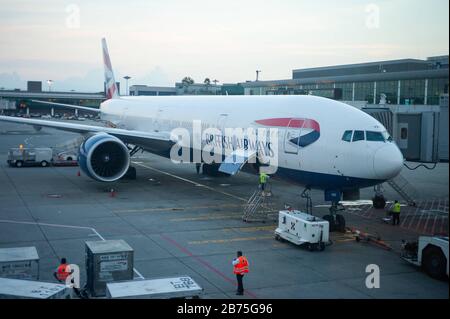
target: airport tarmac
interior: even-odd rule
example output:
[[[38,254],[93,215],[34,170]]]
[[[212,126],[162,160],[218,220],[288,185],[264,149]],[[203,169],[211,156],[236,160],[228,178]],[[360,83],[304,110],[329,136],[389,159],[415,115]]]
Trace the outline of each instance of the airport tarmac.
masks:
[[[243,204],[257,187],[257,177],[244,173],[231,177],[213,178],[197,174],[193,164],[175,165],[169,160],[148,154],[139,155],[132,159],[138,175],[137,181],[125,180],[108,184],[97,182],[78,174],[79,167],[11,168],[6,163],[7,150],[22,143],[36,147],[52,146],[77,137],[79,135],[48,129],[35,131],[32,127],[0,123],[0,247],[36,246],[40,257],[40,280],[54,282],[53,273],[61,257],[66,257],[69,262],[80,265],[82,282],[86,280],[85,263],[85,240],[124,239],[135,251],[135,277],[155,278],[189,274],[205,290],[204,298],[236,298],[236,287],[231,262],[239,249],[249,258],[250,272],[244,280],[246,298],[449,298],[448,283],[432,279],[418,269],[400,259],[398,249],[401,239],[416,239],[423,229],[406,223],[401,228],[383,224],[381,220],[384,212],[375,212],[363,203],[344,212],[348,225],[372,233],[376,233],[395,249],[389,251],[367,243],[357,243],[350,235],[332,234],[333,244],[321,252],[311,252],[288,243],[274,241],[275,222],[245,223],[241,220]],[[442,222],[448,235],[448,164],[442,163],[434,170],[403,171],[404,176],[419,190],[421,204],[431,201],[442,203],[447,213]],[[304,207],[300,187],[280,181],[271,181],[274,205],[282,210],[286,203],[296,208]],[[368,264],[376,264],[381,268],[380,289],[368,289],[365,284]],[[312,191],[314,214],[321,216],[327,213],[322,192]],[[361,199],[370,199],[373,195],[372,188],[361,191]],[[399,197],[386,185],[386,197],[391,200]],[[115,197],[108,191],[115,188]]]

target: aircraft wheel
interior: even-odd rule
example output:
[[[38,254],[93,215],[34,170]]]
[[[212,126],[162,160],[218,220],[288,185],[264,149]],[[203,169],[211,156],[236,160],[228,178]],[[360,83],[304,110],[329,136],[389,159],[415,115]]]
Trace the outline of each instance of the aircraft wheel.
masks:
[[[335,231],[335,225],[334,218],[330,215],[327,215],[323,216],[323,219],[329,222],[329,231],[331,232]]]
[[[337,214],[336,217],[336,230],[340,232],[345,232],[346,227],[345,223],[345,219],[343,215]]]
[[[385,196],[380,195],[376,195],[372,200],[373,204],[373,207],[377,209],[384,209],[386,205],[386,201],[384,197]]]

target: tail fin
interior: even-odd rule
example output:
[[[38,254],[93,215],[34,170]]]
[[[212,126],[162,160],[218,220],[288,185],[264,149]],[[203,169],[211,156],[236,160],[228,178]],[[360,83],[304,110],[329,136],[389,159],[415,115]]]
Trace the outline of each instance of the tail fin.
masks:
[[[104,37],[102,40],[103,55],[104,67],[105,82],[106,88],[106,95],[107,99],[110,99],[119,98],[119,95],[113,72],[109,55],[106,40]]]

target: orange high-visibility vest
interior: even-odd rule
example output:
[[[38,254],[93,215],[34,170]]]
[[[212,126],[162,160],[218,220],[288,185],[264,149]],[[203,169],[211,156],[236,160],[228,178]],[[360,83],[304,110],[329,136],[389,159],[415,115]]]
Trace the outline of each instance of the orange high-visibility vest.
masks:
[[[57,269],[57,273],[56,275],[58,279],[58,280],[63,281],[67,280],[66,279],[70,274],[70,268],[68,264],[61,264]]]
[[[234,264],[234,274],[239,274],[241,275],[249,272],[248,266],[248,262],[246,258],[247,257],[242,256],[238,258],[238,262],[235,266]]]

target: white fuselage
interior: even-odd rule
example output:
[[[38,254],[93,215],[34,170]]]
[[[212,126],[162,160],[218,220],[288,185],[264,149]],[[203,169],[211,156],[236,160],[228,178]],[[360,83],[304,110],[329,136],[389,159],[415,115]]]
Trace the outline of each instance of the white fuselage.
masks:
[[[179,96],[159,97],[125,97],[104,101],[101,106],[102,119],[112,122],[120,128],[149,132],[168,132],[180,126],[192,130],[192,121],[200,121],[204,125],[220,129],[231,128],[264,127],[267,119],[272,123],[287,123],[285,119],[307,119],[319,124],[320,128],[315,128],[318,138],[302,148],[289,141],[292,137],[301,136],[306,128],[277,124],[278,132],[278,170],[276,175],[307,186],[325,189],[352,189],[374,185],[396,176],[402,168],[403,157],[395,143],[388,141],[372,141],[364,139],[359,141],[343,141],[343,135],[345,131],[379,132],[387,136],[386,129],[379,122],[369,115],[347,104],[324,98],[309,96]]]

